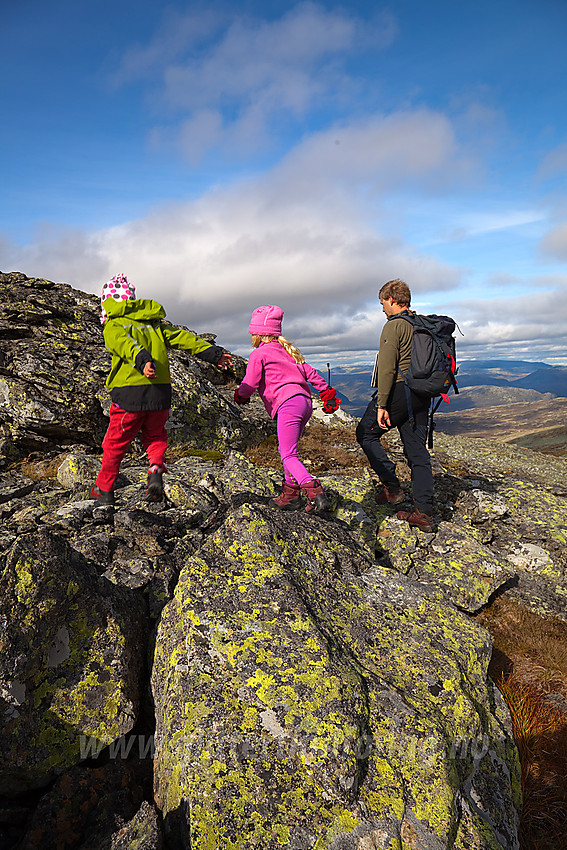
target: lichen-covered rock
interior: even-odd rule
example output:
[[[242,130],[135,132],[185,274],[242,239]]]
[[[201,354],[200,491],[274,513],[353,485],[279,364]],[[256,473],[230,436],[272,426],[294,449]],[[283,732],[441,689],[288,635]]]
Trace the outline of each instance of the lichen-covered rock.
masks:
[[[436,456],[447,470],[458,469],[460,485],[470,483],[470,487],[464,487],[455,503],[456,521],[461,525],[474,524],[476,532],[469,526],[470,537],[482,540],[486,564],[491,559],[512,569],[516,579],[508,589],[509,594],[538,615],[567,620],[567,492],[564,485],[567,478],[567,460],[537,453],[517,447],[478,439],[468,441],[438,435]],[[534,545],[541,550],[536,569],[533,559],[518,557],[519,553],[527,551]]]
[[[375,546],[377,528],[390,512],[386,507],[378,505],[375,500],[375,487],[374,482],[368,470],[363,470],[362,476],[355,478],[338,475],[321,475],[320,480],[322,485],[331,502],[333,514],[336,518],[346,523],[351,530],[357,533],[373,552]]]
[[[57,470],[57,480],[65,489],[73,489],[78,486],[93,484],[101,468],[101,463],[99,459],[83,452],[71,452],[65,456]]]
[[[158,632],[152,680],[156,709],[155,794],[171,838],[191,848],[335,848],[449,846],[460,848],[517,848],[515,799],[518,803],[519,778],[507,713],[500,697],[486,679],[491,644],[487,633],[401,576],[375,566],[367,548],[356,542],[344,524],[279,512],[245,502],[228,513],[224,523],[183,567],[173,600],[165,607]]]
[[[138,714],[146,630],[141,601],[103,580],[74,554],[64,539],[43,529],[19,538],[2,559],[0,606],[0,670],[2,725],[0,729],[0,793],[8,795],[43,786],[65,770],[81,761],[84,741],[90,738],[106,744],[133,728]]]
[[[441,523],[435,537],[419,560],[414,559],[414,565],[417,576],[443,589],[445,597],[458,607],[471,613],[475,613],[486,604],[494,593],[516,576],[515,571],[494,552],[479,540],[475,529],[470,526],[451,523]]]

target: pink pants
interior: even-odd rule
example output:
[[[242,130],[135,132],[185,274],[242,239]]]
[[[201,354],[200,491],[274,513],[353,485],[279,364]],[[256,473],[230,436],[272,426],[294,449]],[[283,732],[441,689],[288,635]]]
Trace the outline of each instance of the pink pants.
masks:
[[[312,414],[312,398],[299,394],[292,397],[281,404],[277,412],[277,432],[280,456],[284,467],[285,481],[289,484],[297,483],[301,485],[312,481],[313,477],[299,460],[297,448],[299,439],[303,433],[304,429]]]
[[[167,435],[165,426],[170,410],[159,410],[126,412],[113,402],[110,408],[110,423],[102,443],[103,453],[102,468],[96,480],[99,489],[107,492],[113,489],[114,482],[119,473],[120,465],[128,447],[141,430],[142,444],[147,453],[150,465],[163,465],[167,443]]]

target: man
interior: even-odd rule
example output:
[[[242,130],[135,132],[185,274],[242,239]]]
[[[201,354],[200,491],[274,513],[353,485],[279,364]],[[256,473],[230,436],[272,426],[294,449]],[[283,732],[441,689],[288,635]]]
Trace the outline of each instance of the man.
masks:
[[[411,470],[413,505],[412,511],[398,511],[397,517],[426,532],[433,532],[433,479],[430,456],[426,445],[428,425],[429,399],[410,393],[413,418],[410,422],[405,384],[401,372],[406,372],[410,363],[414,326],[402,316],[410,313],[411,294],[408,286],[400,279],[388,281],[380,290],[379,298],[387,320],[381,333],[377,363],[376,393],[366,410],[356,429],[357,440],[367,456],[372,468],[380,478],[382,485],[375,498],[379,503],[397,505],[406,500],[395,470],[395,465],[389,458],[381,443],[381,436],[392,427],[397,427],[404,447],[404,453]]]

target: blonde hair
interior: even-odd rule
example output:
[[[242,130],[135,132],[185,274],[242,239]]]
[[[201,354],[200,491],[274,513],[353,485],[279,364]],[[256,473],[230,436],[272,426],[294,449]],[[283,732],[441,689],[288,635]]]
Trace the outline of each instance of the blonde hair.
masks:
[[[292,343],[282,336],[252,334],[252,344],[255,349],[263,342],[277,341],[297,363],[304,363],[305,359],[299,350]]]

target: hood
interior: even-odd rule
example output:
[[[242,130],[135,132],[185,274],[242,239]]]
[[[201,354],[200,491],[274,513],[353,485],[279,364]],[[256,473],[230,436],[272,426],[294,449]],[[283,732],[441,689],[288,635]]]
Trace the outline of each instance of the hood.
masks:
[[[104,309],[109,319],[124,318],[129,318],[136,321],[152,321],[163,319],[166,315],[165,310],[162,305],[155,301],[150,299],[140,299],[117,301],[111,297],[104,300]]]

